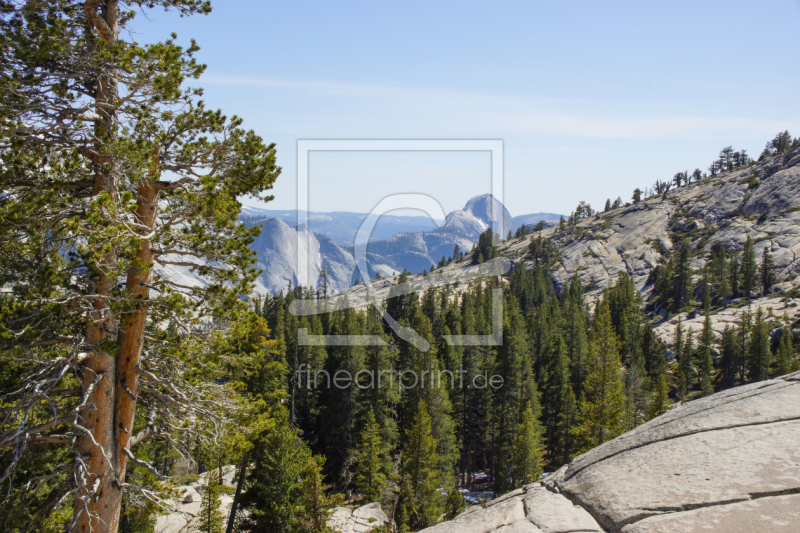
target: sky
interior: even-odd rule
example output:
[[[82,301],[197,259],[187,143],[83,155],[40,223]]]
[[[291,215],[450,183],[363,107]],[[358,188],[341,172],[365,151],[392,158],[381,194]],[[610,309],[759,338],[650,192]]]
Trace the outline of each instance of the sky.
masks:
[[[795,56],[800,48],[800,0],[631,2],[469,2],[275,2],[232,0],[212,2],[212,14],[183,18],[156,10],[136,16],[132,38],[143,43],[166,39],[173,30],[182,44],[196,38],[201,48],[197,58],[209,66],[199,81],[207,105],[244,118],[244,126],[277,146],[278,163],[284,169],[274,188],[275,200],[264,207],[288,210],[297,207],[297,141],[301,139],[501,139],[504,145],[504,203],[513,215],[541,212],[570,213],[581,199],[600,209],[607,198],[629,199],[635,187],[643,188],[683,170],[706,169],[722,147],[731,145],[757,158],[765,143],[781,130],[800,136],[800,74]],[[447,212],[461,208],[470,197],[491,191],[491,159],[488,152],[312,152],[309,161],[309,203],[311,210],[368,212],[387,194],[414,192],[432,195]]]

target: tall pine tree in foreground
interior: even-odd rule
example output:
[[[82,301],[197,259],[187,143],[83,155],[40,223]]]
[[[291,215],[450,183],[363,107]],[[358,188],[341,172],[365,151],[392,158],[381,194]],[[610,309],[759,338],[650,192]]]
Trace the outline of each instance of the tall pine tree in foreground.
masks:
[[[622,434],[625,429],[625,415],[622,373],[617,336],[612,325],[608,305],[600,304],[593,325],[592,340],[590,344],[588,373],[577,415],[577,424],[573,429],[577,454],[583,453]]]
[[[220,380],[219,357],[213,345],[224,334],[217,326],[238,319],[257,274],[250,244],[261,228],[239,224],[240,197],[251,196],[265,201],[278,173],[274,147],[241,126],[242,120],[205,107],[196,81],[206,68],[194,58],[199,49],[194,40],[179,46],[176,36],[148,45],[134,41],[134,13],[160,7],[184,15],[209,13],[209,2],[194,0],[115,1],[64,1],[50,2],[3,2],[0,12],[0,255],[3,259],[2,286],[13,286],[13,305],[0,307],[3,354],[21,362],[14,374],[18,382],[3,388],[3,418],[0,441],[12,442],[11,461],[3,465],[4,494],[15,494],[37,475],[46,475],[48,495],[28,509],[29,515],[67,513],[72,531],[117,531],[123,501],[138,501],[159,487],[125,482],[130,469],[153,467],[133,458],[170,427],[172,445],[218,441],[238,410],[230,384]],[[203,287],[188,287],[163,274],[178,265],[205,279]],[[17,467],[44,448],[61,450],[48,458],[46,472]],[[37,389],[37,395],[6,393]]]
[[[523,411],[513,451],[513,470],[514,486],[520,487],[537,481],[543,472],[543,459],[544,447],[542,441],[543,429],[532,408],[528,407]]]
[[[366,425],[363,432],[361,440],[358,446],[358,452],[356,460],[356,469],[355,488],[364,498],[367,502],[382,501],[387,485],[387,477],[386,473],[387,459],[384,454],[383,446],[380,434],[380,428],[375,419],[374,413],[370,411],[367,417]]]
[[[410,426],[405,432],[403,453],[400,470],[401,481],[398,505],[401,509],[400,516],[404,517],[407,526],[416,531],[434,525],[442,512],[442,496],[439,491],[441,484],[441,476],[438,469],[439,459],[436,450],[438,445],[432,434],[431,421],[425,401],[420,401],[412,419]],[[398,521],[398,527],[403,526]]]

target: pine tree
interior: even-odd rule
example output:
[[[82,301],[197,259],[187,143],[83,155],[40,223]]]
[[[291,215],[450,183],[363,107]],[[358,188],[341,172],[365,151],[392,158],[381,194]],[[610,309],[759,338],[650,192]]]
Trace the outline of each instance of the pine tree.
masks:
[[[557,422],[556,441],[551,462],[554,467],[568,463],[572,455],[574,443],[572,429],[576,425],[577,407],[577,402],[571,384],[567,384],[561,403],[561,408]]]
[[[740,291],[740,283],[739,260],[737,254],[732,254],[728,267],[729,272],[728,274],[730,295],[734,297],[738,296]]]
[[[336,533],[334,529],[328,526],[327,522],[333,510],[339,505],[343,498],[341,494],[329,494],[329,486],[323,484],[322,475],[322,466],[325,460],[323,456],[309,456],[306,460],[306,466],[301,475],[299,505],[297,511],[297,533]]]
[[[717,243],[712,248],[710,255],[711,283],[715,298],[725,306],[730,295],[730,288],[727,255],[727,250],[721,244]]]
[[[542,442],[543,430],[532,409],[528,407],[523,412],[513,450],[513,468],[514,486],[519,487],[536,482],[543,472],[543,458],[544,448]]]
[[[764,247],[762,255],[762,259],[759,266],[759,279],[762,290],[762,295],[767,296],[775,283],[776,279],[774,271],[775,263],[767,247]]]
[[[690,304],[693,290],[693,282],[691,264],[688,247],[684,246],[679,252],[678,259],[675,266],[672,282],[672,298],[671,309],[677,313],[684,307]]]
[[[308,506],[315,500],[320,507],[326,509],[321,498],[322,489],[310,487],[308,480],[310,476],[320,483],[318,462],[312,458],[311,452],[290,424],[286,412],[276,418],[274,426],[259,437],[251,451],[252,466],[247,472],[247,490],[241,494],[241,508],[247,514],[240,527],[241,531],[253,533],[267,531],[273,532],[298,533],[302,530],[304,521],[312,519],[316,511]],[[309,470],[313,466],[318,474]],[[311,500],[306,498],[315,495]]]
[[[772,358],[770,349],[769,328],[765,320],[764,314],[760,306],[756,312],[755,321],[752,327],[748,355],[748,378],[752,381],[761,381],[767,379]]]
[[[527,357],[529,350],[525,321],[519,311],[517,299],[513,294],[508,294],[504,310],[503,345],[497,349],[493,373],[503,379],[503,385],[492,392],[493,411],[496,428],[494,432],[495,448],[495,464],[494,473],[495,493],[502,494],[510,488],[513,445],[519,421],[523,382],[529,371]]]
[[[704,397],[713,393],[713,374],[714,368],[711,350],[716,341],[714,332],[711,325],[710,310],[706,306],[704,325],[701,334],[699,345],[701,390]]]
[[[706,348],[700,352],[701,387],[702,396],[707,396],[714,393],[714,389],[712,380],[713,362],[713,358],[710,350]]]
[[[747,368],[748,354],[750,350],[751,337],[752,315],[748,311],[743,311],[736,330],[736,348],[735,352],[736,358],[735,364],[736,372],[738,373],[740,381],[744,381],[747,373]]]
[[[673,339],[673,351],[678,364],[678,369],[677,373],[678,381],[678,394],[681,400],[684,401],[688,389],[689,377],[684,367],[686,362],[684,360],[686,352],[685,329],[684,329],[681,316],[679,317],[677,323]]]
[[[693,337],[693,331],[690,327],[686,335],[686,339],[681,352],[681,356],[678,362],[679,394],[682,402],[686,401],[690,390],[692,386],[694,372],[693,359],[694,344]]]
[[[648,406],[647,415],[647,419],[650,420],[665,413],[670,409],[671,405],[668,394],[669,390],[664,372],[661,372],[657,377],[654,389]]]
[[[737,370],[736,364],[737,358],[737,348],[736,329],[727,324],[723,331],[721,341],[721,363],[720,367],[721,375],[721,388],[729,388],[733,386],[735,382],[735,378]]]
[[[419,306],[416,306],[410,325],[417,334],[429,343],[429,348],[426,352],[419,349],[411,343],[405,343],[397,367],[414,371],[419,381],[417,385],[403,390],[401,426],[406,432],[414,422],[413,415],[421,401],[428,409],[429,416],[432,420],[432,436],[437,444],[436,453],[442,483],[447,486],[452,486],[453,467],[457,457],[454,422],[451,416],[453,409],[448,394],[449,378],[440,373],[441,365],[438,359],[430,321],[424,314]],[[482,390],[485,395],[489,394],[487,390]],[[489,403],[488,398],[484,398],[485,403]]]
[[[356,468],[355,487],[358,492],[363,495],[367,502],[379,501],[383,499],[387,484],[387,477],[385,471],[386,461],[379,432],[380,429],[375,419],[374,413],[370,409],[358,449],[358,454],[356,460]]]
[[[752,291],[756,288],[758,272],[758,267],[752,239],[748,236],[745,243],[742,254],[741,273],[743,296],[749,300],[751,296]]]
[[[593,334],[589,354],[589,373],[586,380],[582,397],[578,407],[577,424],[573,429],[577,453],[582,453],[622,434],[625,428],[623,387],[619,354],[618,341],[611,322],[608,305],[600,305],[593,326]]]
[[[360,346],[329,346],[325,369],[328,375],[319,378],[326,381],[320,381],[320,399],[322,406],[320,417],[320,448],[326,458],[325,470],[326,476],[339,491],[345,490],[352,481],[352,467],[355,451],[356,424],[360,408],[362,391],[351,381],[340,382],[337,386],[333,381],[338,372],[345,372],[354,379],[364,367],[364,347]],[[356,312],[352,308],[332,315],[329,335],[362,335],[362,325]]]
[[[72,531],[117,531],[124,492],[138,488],[122,484],[136,462],[128,460],[135,443],[144,448],[162,432],[149,429],[173,427],[172,442],[179,448],[195,440],[184,435],[228,430],[218,423],[231,419],[232,383],[212,382],[221,375],[213,344],[225,330],[217,326],[234,321],[247,310],[242,295],[251,294],[258,274],[249,245],[261,230],[238,221],[243,196],[269,202],[268,192],[280,172],[274,147],[241,126],[242,120],[204,106],[198,81],[206,67],[195,57],[199,47],[193,40],[140,43],[132,14],[160,8],[186,15],[209,13],[210,2],[191,0],[156,0],[134,4],[111,1],[2,2],[0,29],[0,137],[3,146],[0,152],[0,248],[4,287],[14,285],[13,304],[0,307],[0,330],[15,340],[3,349],[4,356],[32,361],[19,369],[30,387],[46,391],[55,386],[68,393],[49,403],[45,394],[13,400],[3,389],[3,420],[19,420],[0,436],[22,443],[42,431],[39,420],[28,416],[45,405],[51,420],[71,422],[52,426],[59,437],[48,444],[50,451],[63,450],[48,463],[49,472],[72,472],[51,484],[46,499],[73,513]],[[3,469],[8,492],[27,485],[30,472],[16,471],[38,447],[18,444]],[[203,285],[187,290],[162,272],[188,262],[203,279]],[[136,435],[146,416],[148,430]],[[174,379],[178,369],[189,379]]]
[[[793,346],[791,328],[788,320],[784,314],[784,324],[776,355],[776,376],[784,375],[789,373],[791,369],[793,354]]]
[[[445,520],[451,520],[463,512],[467,507],[467,503],[464,497],[460,491],[456,489],[451,489],[448,494],[445,506]]]
[[[404,446],[400,469],[400,493],[398,505],[402,508],[407,518],[407,523],[414,531],[434,525],[442,512],[442,499],[439,490],[441,483],[441,475],[438,469],[439,459],[436,451],[437,445],[431,431],[431,420],[425,401],[420,401],[409,428],[404,434]]]
[[[200,510],[198,516],[198,529],[199,533],[223,533],[223,517],[219,510],[220,504],[220,480],[218,471],[215,467],[207,472],[205,491],[202,497]]]

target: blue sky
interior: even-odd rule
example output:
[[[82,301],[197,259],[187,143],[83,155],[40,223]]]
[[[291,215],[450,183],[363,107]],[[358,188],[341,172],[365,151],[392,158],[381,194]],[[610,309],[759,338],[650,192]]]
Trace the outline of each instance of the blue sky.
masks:
[[[607,197],[628,199],[633,189],[696,167],[704,170],[723,146],[732,145],[757,157],[767,140],[783,129],[800,136],[800,71],[796,66],[800,41],[800,0],[677,2],[250,2],[230,0],[214,3],[210,16],[182,18],[157,11],[136,18],[134,38],[144,43],[165,38],[174,30],[183,42],[194,36],[201,47],[200,60],[209,66],[200,82],[208,105],[239,116],[266,141],[277,143],[279,164],[283,167],[270,208],[289,209],[296,205],[296,140],[301,139],[503,139],[505,152],[505,203],[513,215],[542,211],[568,213],[583,199],[600,208]],[[489,156],[485,153],[400,154],[355,152],[311,155],[310,207],[318,211],[369,211],[385,194],[420,191],[436,197],[447,211],[459,208],[472,196],[489,191]]]

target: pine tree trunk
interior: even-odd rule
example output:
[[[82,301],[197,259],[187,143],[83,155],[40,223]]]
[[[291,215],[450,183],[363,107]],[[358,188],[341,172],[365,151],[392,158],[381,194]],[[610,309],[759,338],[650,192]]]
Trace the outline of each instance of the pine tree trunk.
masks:
[[[145,238],[140,243],[139,264],[144,266],[141,270],[131,269],[127,274],[126,287],[134,308],[120,321],[118,333],[103,299],[111,293],[112,283],[104,274],[98,275],[96,290],[99,297],[95,304],[96,312],[87,325],[87,342],[98,347],[104,342],[117,342],[116,358],[101,349],[86,358],[83,387],[84,394],[89,391],[89,399],[81,414],[88,432],[78,439],[77,446],[86,459],[88,478],[79,493],[74,512],[75,530],[81,533],[96,532],[117,532],[124,484],[136,406],[137,382],[136,368],[140,361],[147,315],[146,302],[153,258],[149,240]],[[108,46],[116,44],[118,32],[118,0],[108,0],[102,4],[96,0],[85,2],[84,13]],[[157,209],[157,190],[146,180],[138,188],[136,217],[138,223],[152,229],[155,225]],[[95,163],[94,193],[106,192],[115,203],[119,198],[116,176],[108,162],[101,155]],[[116,97],[117,83],[113,72],[99,78],[96,99],[99,103],[112,102]],[[98,126],[98,143],[109,140],[113,130],[113,115],[106,115]],[[113,259],[108,258],[104,267],[111,268]],[[105,153],[100,145],[98,154]],[[155,166],[159,160],[155,153]]]

